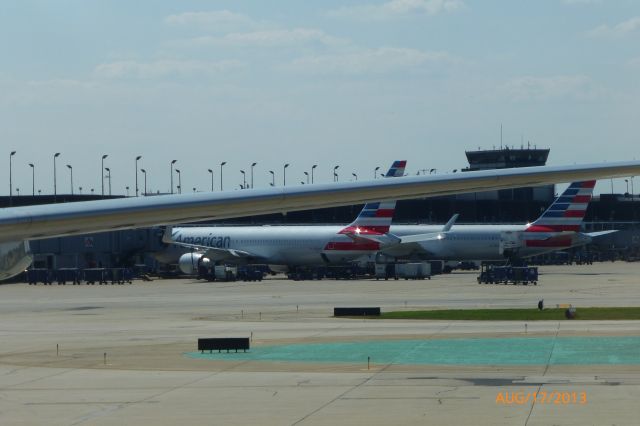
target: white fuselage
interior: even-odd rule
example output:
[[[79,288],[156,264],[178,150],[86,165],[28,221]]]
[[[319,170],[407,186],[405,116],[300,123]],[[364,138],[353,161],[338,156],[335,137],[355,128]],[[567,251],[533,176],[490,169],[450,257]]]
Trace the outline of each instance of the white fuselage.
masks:
[[[447,260],[504,260],[507,252],[515,252],[523,258],[575,245],[575,239],[569,237],[571,244],[565,238],[563,246],[557,244],[529,247],[526,242],[528,238],[542,239],[545,235],[523,232],[527,225],[455,225],[449,232],[441,233],[442,225],[397,225],[391,227],[391,234],[401,237],[410,235],[431,234],[440,236],[416,243],[382,245],[373,241],[354,239],[339,233],[345,226],[290,226],[243,226],[189,227],[173,228],[174,242],[227,250],[237,250],[251,254],[246,260],[250,262],[293,266],[373,260],[380,253],[390,259],[404,259],[413,258]],[[214,260],[224,260],[223,255]]]

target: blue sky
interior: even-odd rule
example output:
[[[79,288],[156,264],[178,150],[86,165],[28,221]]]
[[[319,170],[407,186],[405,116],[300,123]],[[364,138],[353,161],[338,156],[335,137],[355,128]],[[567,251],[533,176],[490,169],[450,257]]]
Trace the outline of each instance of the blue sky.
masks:
[[[409,159],[408,171],[436,168],[441,172],[465,166],[464,150],[499,146],[502,123],[504,144],[519,146],[523,142],[551,148],[550,165],[636,159],[640,124],[640,3],[629,0],[474,1],[470,0],[379,0],[306,2],[295,1],[247,2],[239,1],[2,1],[0,5],[0,137],[5,153],[18,150],[13,160],[14,188],[31,193],[30,161],[36,165],[36,189],[52,192],[52,155],[60,151],[58,175],[61,191],[69,191],[67,164],[73,165],[75,186],[100,190],[100,156],[108,153],[114,192],[123,193],[126,185],[133,186],[136,155],[144,156],[138,166],[147,169],[149,190],[169,191],[169,161],[177,158],[184,188],[206,190],[210,184],[209,168],[215,169],[217,182],[220,161],[226,161],[224,178],[227,189],[242,183],[241,171],[255,161],[255,186],[267,186],[272,169],[281,183],[283,163],[290,163],[286,181],[298,184],[314,163],[318,181],[330,181],[333,166],[340,164],[340,179],[371,178],[374,166],[386,166],[393,159]],[[617,181],[615,190],[624,191],[624,180]],[[610,192],[609,182],[597,188]],[[0,192],[8,193],[7,183]]]

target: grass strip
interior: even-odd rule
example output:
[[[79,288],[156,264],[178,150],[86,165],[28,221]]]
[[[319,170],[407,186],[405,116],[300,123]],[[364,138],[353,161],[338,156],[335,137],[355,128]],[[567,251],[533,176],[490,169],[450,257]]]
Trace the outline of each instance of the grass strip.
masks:
[[[554,320],[564,320],[566,308],[552,308],[540,311],[536,309],[470,309],[448,310],[405,311],[383,312],[380,316],[371,318],[390,319],[442,320],[473,320],[502,321],[508,320],[519,321]],[[576,313],[575,320],[640,320],[640,307],[576,307]]]

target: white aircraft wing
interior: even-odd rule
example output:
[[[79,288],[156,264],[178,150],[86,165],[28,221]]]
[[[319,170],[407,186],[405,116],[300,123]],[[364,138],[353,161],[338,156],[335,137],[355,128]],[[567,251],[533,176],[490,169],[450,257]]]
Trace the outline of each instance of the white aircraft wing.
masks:
[[[640,161],[552,167],[548,166],[467,172],[447,175],[411,176],[402,178],[289,187],[142,197],[8,208],[0,210],[0,243],[113,230],[244,216],[347,205],[375,201],[417,198],[528,186],[593,179],[640,175]]]

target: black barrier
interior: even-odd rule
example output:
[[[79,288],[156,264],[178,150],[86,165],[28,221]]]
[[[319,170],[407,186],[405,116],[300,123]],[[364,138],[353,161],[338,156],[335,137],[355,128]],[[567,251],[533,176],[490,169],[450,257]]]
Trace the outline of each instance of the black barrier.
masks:
[[[241,348],[245,353],[250,347],[250,342],[249,338],[200,338],[198,341],[198,350],[202,352],[209,350],[210,354],[213,350],[217,350],[220,352],[223,350],[227,350],[227,353],[234,348],[236,352]]]
[[[338,317],[339,316],[380,316],[381,312],[380,307],[334,307],[334,316]]]

